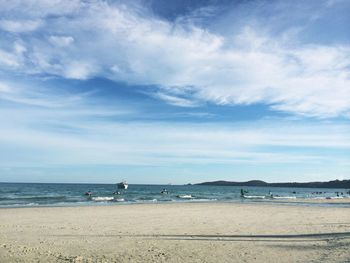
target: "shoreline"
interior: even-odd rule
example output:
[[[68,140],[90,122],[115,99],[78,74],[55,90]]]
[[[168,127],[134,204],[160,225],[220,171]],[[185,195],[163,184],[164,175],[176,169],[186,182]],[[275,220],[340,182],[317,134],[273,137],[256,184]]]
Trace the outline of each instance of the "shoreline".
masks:
[[[309,206],[315,206],[326,207],[334,205],[338,207],[342,206],[346,207],[350,206],[350,198],[323,199],[300,198],[292,199],[278,199],[276,200],[267,198],[263,200],[246,199],[242,199],[230,200],[226,201],[220,200],[213,200],[211,201],[207,200],[203,201],[199,200],[175,201],[160,201],[138,202],[115,202],[117,201],[99,202],[72,203],[58,204],[50,204],[44,205],[40,204],[30,205],[18,205],[0,206],[0,210],[7,209],[15,209],[32,208],[69,207],[104,207],[123,206],[146,205],[155,205],[162,204],[166,205],[181,204],[244,204],[256,204],[263,205],[261,204],[282,205]]]

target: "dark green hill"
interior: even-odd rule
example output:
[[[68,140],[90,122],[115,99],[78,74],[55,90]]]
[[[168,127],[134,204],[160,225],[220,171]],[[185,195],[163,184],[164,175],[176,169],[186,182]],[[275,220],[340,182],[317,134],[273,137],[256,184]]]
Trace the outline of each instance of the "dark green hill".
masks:
[[[314,188],[350,188],[350,180],[337,180],[325,182],[310,182],[300,183],[296,182],[278,183],[269,183],[259,180],[254,180],[243,182],[236,182],[226,181],[220,180],[222,181],[205,182],[197,184],[198,185],[206,185],[227,186],[256,186],[277,187],[293,187]]]

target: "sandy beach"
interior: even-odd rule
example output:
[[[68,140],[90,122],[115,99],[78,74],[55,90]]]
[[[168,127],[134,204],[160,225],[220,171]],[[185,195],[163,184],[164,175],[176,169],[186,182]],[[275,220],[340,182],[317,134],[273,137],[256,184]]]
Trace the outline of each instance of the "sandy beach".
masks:
[[[209,203],[186,203],[182,204],[154,204],[78,207],[9,208],[0,210],[0,262],[350,262],[350,207],[327,206],[329,207],[270,204]]]

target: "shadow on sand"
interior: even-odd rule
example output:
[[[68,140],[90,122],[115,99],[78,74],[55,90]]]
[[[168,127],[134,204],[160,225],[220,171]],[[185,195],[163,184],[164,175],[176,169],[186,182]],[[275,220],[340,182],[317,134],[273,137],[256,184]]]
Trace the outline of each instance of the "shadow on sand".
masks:
[[[155,239],[178,240],[186,240],[217,241],[252,241],[275,242],[294,242],[317,241],[328,241],[334,239],[345,239],[350,238],[350,232],[335,232],[331,233],[326,233],[304,234],[294,234],[272,235],[197,235],[193,234],[169,235],[159,235],[155,234],[151,235],[134,235],[130,234],[104,235],[57,235],[63,237],[75,237],[79,236],[92,237],[111,238],[115,237],[122,238],[136,238]]]

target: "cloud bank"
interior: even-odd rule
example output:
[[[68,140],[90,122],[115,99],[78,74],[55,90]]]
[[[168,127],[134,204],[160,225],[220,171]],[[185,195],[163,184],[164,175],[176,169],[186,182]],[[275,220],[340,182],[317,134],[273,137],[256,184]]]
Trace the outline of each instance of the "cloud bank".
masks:
[[[0,46],[0,67],[2,71],[15,74],[55,77],[81,80],[100,77],[136,85],[154,85],[159,88],[153,96],[167,103],[183,107],[192,107],[204,102],[222,105],[249,105],[259,103],[267,104],[271,109],[295,114],[325,118],[343,116],[348,117],[350,110],[350,46],[343,43],[322,44],[301,42],[300,37],[304,32],[302,25],[285,25],[284,33],[276,34],[272,29],[274,24],[283,19],[282,15],[263,24],[248,19],[235,21],[229,17],[220,19],[228,26],[232,23],[238,24],[233,33],[220,33],[199,23],[190,15],[171,21],[160,18],[145,7],[135,4],[131,6],[122,2],[113,3],[105,1],[22,1],[0,2],[0,35],[2,39]],[[335,5],[345,3],[324,1],[318,5],[322,10],[315,9],[309,20],[316,21],[330,12]],[[289,12],[290,6],[284,5],[280,12],[285,15]]]

